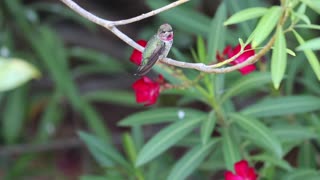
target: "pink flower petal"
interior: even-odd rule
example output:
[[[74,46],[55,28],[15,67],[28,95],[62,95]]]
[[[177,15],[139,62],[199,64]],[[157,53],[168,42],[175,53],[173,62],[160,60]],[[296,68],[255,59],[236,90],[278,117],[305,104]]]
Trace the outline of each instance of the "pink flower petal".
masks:
[[[234,166],[236,174],[242,177],[246,177],[247,175],[248,170],[249,166],[248,162],[244,160],[242,160],[236,163],[235,164]]]
[[[133,83],[132,88],[134,89],[137,103],[142,103],[146,105],[150,105],[155,104],[158,98],[160,90],[160,86],[157,82],[153,82],[152,80],[145,76],[142,77],[135,82]]]
[[[225,176],[225,180],[245,180],[243,178],[239,176],[234,174],[230,171],[228,171],[223,175]]]
[[[141,64],[142,60],[142,52],[138,51],[139,50],[134,49],[130,57],[130,61],[135,64],[139,66]],[[141,40],[137,41],[138,44],[144,47],[145,47],[147,43],[148,42],[144,40]]]

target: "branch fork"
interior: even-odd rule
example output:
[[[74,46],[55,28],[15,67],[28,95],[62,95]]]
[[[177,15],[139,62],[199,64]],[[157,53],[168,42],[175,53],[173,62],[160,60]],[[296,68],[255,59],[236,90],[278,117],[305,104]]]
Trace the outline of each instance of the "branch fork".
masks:
[[[148,18],[155,15],[180,5],[191,0],[178,0],[172,3],[160,8],[138,16],[124,20],[112,21],[105,19],[103,19],[89,12],[81,7],[76,3],[72,0],[61,0],[62,2],[74,11],[88,20],[106,28],[117,36],[123,41],[138,51],[143,52],[144,48],[118,29],[117,26],[124,25],[139,21],[143,19]],[[176,60],[169,58],[160,59],[160,61],[166,64],[183,68],[194,69],[202,72],[211,73],[215,73],[219,74],[234,71],[242,68],[250,64],[252,64],[259,60],[272,46],[274,42],[274,38],[271,39],[266,46],[262,48],[259,52],[245,61],[236,65],[228,67],[219,67],[224,64],[219,64],[208,65],[201,63],[190,63]],[[238,57],[244,52],[241,51],[231,58],[226,60],[226,61],[230,62],[234,60]]]

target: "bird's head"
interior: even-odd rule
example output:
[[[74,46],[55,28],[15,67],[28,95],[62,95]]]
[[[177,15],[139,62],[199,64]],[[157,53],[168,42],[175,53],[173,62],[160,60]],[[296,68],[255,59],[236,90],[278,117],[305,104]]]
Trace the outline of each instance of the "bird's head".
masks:
[[[171,25],[170,25],[166,23],[166,24],[161,25],[158,30],[158,34],[157,32],[159,38],[164,41],[169,41],[173,40],[173,31]]]

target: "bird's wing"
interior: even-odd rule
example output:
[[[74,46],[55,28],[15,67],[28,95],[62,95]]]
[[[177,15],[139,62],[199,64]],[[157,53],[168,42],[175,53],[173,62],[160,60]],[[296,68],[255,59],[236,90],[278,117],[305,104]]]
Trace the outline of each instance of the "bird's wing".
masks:
[[[149,49],[147,47],[146,50],[152,51],[149,53],[143,53],[143,60],[141,66],[139,66],[136,74],[134,75],[142,76],[149,72],[153,66],[157,61],[158,60],[160,55],[162,54],[165,49],[165,43],[161,41],[160,42],[161,44],[154,47],[156,48],[154,48]],[[145,58],[145,54],[150,54],[150,56],[146,57]]]

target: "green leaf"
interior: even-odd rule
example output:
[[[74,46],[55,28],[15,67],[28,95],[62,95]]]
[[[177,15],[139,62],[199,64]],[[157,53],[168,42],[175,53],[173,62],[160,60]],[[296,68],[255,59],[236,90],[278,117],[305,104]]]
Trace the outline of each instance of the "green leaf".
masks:
[[[123,141],[124,151],[125,151],[127,156],[129,160],[133,163],[136,161],[137,154],[135,145],[132,137],[129,133],[125,133],[123,136]]]
[[[286,53],[292,56],[296,56],[295,52],[290,49],[286,48]]]
[[[300,147],[298,155],[298,164],[297,166],[302,168],[305,169],[312,168],[316,168],[317,166],[316,158],[313,156],[318,153],[315,150],[313,146],[310,142],[306,141]]]
[[[3,114],[2,127],[2,134],[6,142],[7,143],[11,144],[17,141],[21,134],[20,135],[24,123],[26,118],[27,102],[27,88],[25,87],[21,87],[9,93],[7,101]]]
[[[178,161],[174,166],[171,171],[167,179],[170,180],[182,180],[187,178],[204,160],[207,155],[209,154],[213,147],[217,142],[217,140],[213,140],[211,141],[205,145],[201,145],[201,144],[194,147],[190,150],[180,159]]]
[[[206,53],[205,44],[203,38],[200,36],[198,36],[197,41],[197,51],[200,62],[203,62],[203,64],[206,60]]]
[[[311,29],[320,30],[320,25],[312,24],[300,24],[293,26],[296,28],[304,28]]]
[[[87,175],[83,176],[82,177],[81,175],[80,180],[106,180],[106,177],[102,176]]]
[[[115,163],[119,164],[127,168],[130,168],[130,166],[124,159],[121,155],[111,144],[107,143],[107,141],[103,140],[96,136],[91,135],[87,133],[81,131],[77,133],[84,142],[88,148],[92,155],[93,155],[97,162],[99,162],[101,166],[106,167],[110,167],[114,166]]]
[[[48,16],[52,19],[53,18],[57,18],[57,16],[61,16],[66,19],[70,19],[86,27],[91,30],[94,30],[95,28],[95,24],[79,15],[67,7],[60,4],[44,2],[39,1],[41,2],[32,3],[29,7],[30,7],[36,11],[45,11],[56,14],[53,16]]]
[[[159,14],[159,15],[163,20],[167,21],[175,26],[180,28],[186,31],[191,33],[195,33],[198,35],[206,35],[210,22],[209,18],[200,13],[195,10],[191,10],[190,7],[179,6],[163,13]],[[166,1],[152,0],[148,0],[147,3],[152,9],[156,9],[164,6],[170,3],[171,2]]]
[[[234,14],[225,21],[224,23],[225,27],[227,25],[235,24],[252,19],[257,18],[263,15],[267,12],[268,9],[267,8],[259,7],[253,7],[255,8],[250,8],[242,10],[241,11]]]
[[[311,23],[311,22],[308,16],[304,14],[296,12],[292,12],[295,17],[296,15],[297,19],[301,19],[303,21],[307,24],[310,25]]]
[[[214,111],[211,111],[209,114],[208,118],[206,119],[202,122],[201,131],[201,136],[202,144],[206,144],[210,138],[215,126],[216,120]]]
[[[40,76],[40,72],[32,65],[25,61],[21,59],[15,58],[6,58],[0,57],[0,92],[10,90],[15,88],[23,84],[32,79],[37,78]]]
[[[57,91],[47,100],[49,101],[45,108],[45,110],[42,114],[37,133],[36,141],[42,143],[47,142],[49,138],[53,131],[51,130],[58,126],[58,122],[59,122],[64,119],[62,117],[64,109],[65,108],[61,108],[60,101],[63,96],[63,93]]]
[[[100,90],[96,91],[91,91],[83,95],[84,98],[89,101],[98,102],[106,102],[119,105],[130,106],[138,106],[135,100],[135,97],[133,93],[120,90]]]
[[[218,8],[214,17],[211,21],[210,28],[208,28],[208,51],[207,49],[208,55],[207,60],[210,61],[211,61],[216,58],[216,51],[218,50],[222,50],[223,46],[224,48],[225,38],[225,33],[226,29],[223,25],[223,23],[226,19],[227,14],[226,9],[226,5],[223,3],[221,3]]]
[[[274,154],[277,158],[281,158],[283,154],[283,151],[280,143],[277,138],[268,127],[266,127],[263,123],[259,122],[259,120],[235,113],[232,113],[230,116],[238,125],[249,133],[249,135],[259,140],[259,144],[264,146],[263,147],[267,150],[268,150]]]
[[[189,133],[201,122],[203,118],[202,118],[197,117],[192,119],[186,120],[181,120],[170,125],[163,129],[159,132],[146,143],[141,150],[138,155],[137,161],[136,162],[136,166],[140,166],[148,162],[158,156],[169,148],[175,144]]]
[[[277,166],[287,171],[292,171],[292,168],[288,162],[284,160],[276,158],[273,156],[272,156],[265,154],[259,154],[261,155],[257,155],[250,157],[253,159],[251,160],[258,161],[266,163],[269,163]]]
[[[310,180],[318,180],[320,176],[320,175],[319,171],[311,169],[304,169],[306,170],[300,169],[296,169],[296,170],[288,172],[287,175],[284,176],[280,179],[283,180],[303,180],[301,179]]]
[[[282,80],[286,69],[287,63],[286,43],[285,37],[281,27],[279,26],[277,29],[277,31],[275,43],[274,48],[272,52],[271,67],[271,73],[273,84],[275,88],[275,89],[279,89],[281,81]]]
[[[136,113],[125,118],[121,120],[118,124],[121,126],[136,126],[149,124],[153,124],[167,122],[176,121],[180,120],[185,121],[192,119],[196,117],[200,117],[206,115],[206,113],[204,112],[193,109],[185,108],[156,108],[158,109],[153,109],[146,111]]]
[[[78,59],[87,61],[90,63],[98,64],[98,65],[102,66],[105,70],[106,71],[111,73],[120,72],[124,72],[124,65],[117,60],[101,52],[91,49],[79,47],[73,47],[67,52],[69,53],[68,55],[72,57],[74,57]]]
[[[274,6],[268,9],[268,10],[261,19],[260,19],[258,24],[253,32],[249,38],[250,41],[252,38],[252,47],[254,48],[260,45],[270,34],[276,25],[281,15],[281,7],[277,6]]]
[[[298,51],[305,50],[319,50],[320,48],[320,38],[316,38],[309,40],[297,47],[296,50],[300,50]]]
[[[226,93],[223,94],[221,98],[220,103],[222,103],[228,99],[232,97],[248,91],[252,89],[255,89],[260,88],[266,84],[270,83],[271,82],[271,78],[269,73],[255,72],[245,76],[240,79],[236,83],[232,84],[232,87],[227,90]]]
[[[239,161],[241,158],[239,151],[239,146],[236,141],[236,139],[234,136],[234,135],[229,127],[225,127],[224,129],[223,127],[222,140],[222,146],[224,159],[226,166],[226,168],[232,171],[233,169],[234,163]]]
[[[284,125],[286,126],[274,127],[272,129],[273,134],[274,134],[279,137],[280,141],[285,142],[300,142],[312,139],[313,138],[317,138],[317,134],[310,129],[302,126],[292,125]]]
[[[264,117],[281,116],[285,115],[303,113],[315,111],[320,109],[320,99],[319,97],[309,96],[286,96],[288,97],[271,98],[265,99],[261,101],[242,110],[241,113],[249,116],[258,117]]]
[[[310,64],[318,79],[319,81],[320,79],[320,63],[315,54],[312,50],[304,50],[304,54],[305,54]],[[303,38],[295,31],[293,29],[293,32],[300,45],[303,45],[305,43]]]
[[[291,22],[295,24],[299,22],[299,18],[298,16],[294,16],[294,14],[295,12],[299,14],[305,14],[306,10],[306,4],[303,3],[302,2],[297,10],[292,12],[293,17],[292,15],[291,17],[291,21],[293,21]]]
[[[301,0],[301,1],[309,6],[309,8],[313,9],[313,10],[319,14],[320,14],[320,1],[316,0]]]
[[[172,84],[181,84],[181,80],[178,75],[177,77],[175,74],[176,72],[171,68],[169,66],[158,63],[159,64],[157,64],[153,66],[153,70],[157,72],[157,73],[162,75],[166,81],[170,82]]]

